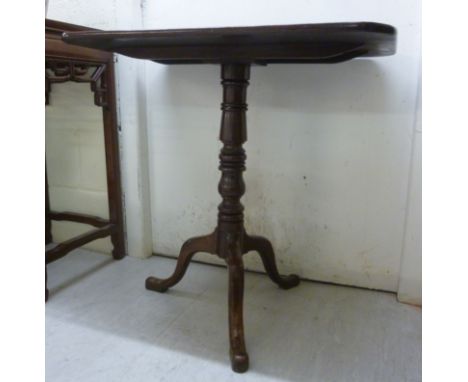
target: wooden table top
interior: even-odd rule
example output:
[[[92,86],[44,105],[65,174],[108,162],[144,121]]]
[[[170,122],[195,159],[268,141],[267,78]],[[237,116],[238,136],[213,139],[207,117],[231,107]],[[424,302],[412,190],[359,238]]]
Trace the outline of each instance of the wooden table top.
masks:
[[[391,25],[369,22],[340,23],[285,25],[245,27],[129,31],[95,31],[65,32],[61,38],[67,43],[113,52],[136,58],[147,59],[166,64],[225,63],[253,63],[258,64],[281,63],[333,63],[345,61],[357,57],[391,56],[396,50],[396,29]]]

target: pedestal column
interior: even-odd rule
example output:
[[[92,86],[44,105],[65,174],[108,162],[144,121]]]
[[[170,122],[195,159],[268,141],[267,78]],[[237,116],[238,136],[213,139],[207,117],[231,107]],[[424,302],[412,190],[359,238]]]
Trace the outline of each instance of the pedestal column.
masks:
[[[246,122],[246,94],[250,73],[250,64],[239,64],[227,63],[221,65],[221,75],[223,91],[222,113],[220,135],[223,146],[219,155],[221,176],[218,187],[222,200],[218,207],[218,217],[217,226],[212,234],[189,239],[182,246],[175,270],[169,278],[161,279],[150,277],[146,279],[146,289],[164,292],[182,279],[194,254],[198,252],[206,252],[218,255],[226,261],[228,272],[228,304],[230,351],[232,369],[236,372],[244,372],[248,369],[249,361],[244,338],[243,311],[244,277],[243,254],[256,250],[260,255],[268,276],[284,290],[299,285],[299,279],[297,275],[281,276],[278,272],[272,245],[266,238],[247,235],[244,225],[244,208],[241,202],[245,189],[243,174],[245,167],[246,156],[242,145],[247,141]]]

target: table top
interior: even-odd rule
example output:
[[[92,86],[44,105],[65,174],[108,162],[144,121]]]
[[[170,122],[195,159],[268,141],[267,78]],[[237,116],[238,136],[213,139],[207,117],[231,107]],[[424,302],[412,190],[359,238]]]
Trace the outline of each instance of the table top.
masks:
[[[391,25],[369,22],[350,22],[344,23],[309,24],[241,27],[131,31],[95,31],[65,32],[61,38],[67,43],[113,52],[136,58],[147,59],[166,64],[223,63],[251,63],[258,64],[281,63],[335,63],[349,60],[356,57],[365,57],[386,56],[394,54],[396,50],[396,29]]]

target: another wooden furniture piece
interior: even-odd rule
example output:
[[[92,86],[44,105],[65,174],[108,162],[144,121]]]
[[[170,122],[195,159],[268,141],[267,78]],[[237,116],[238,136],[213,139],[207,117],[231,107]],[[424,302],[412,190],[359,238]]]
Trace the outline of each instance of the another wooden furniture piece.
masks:
[[[132,57],[146,59],[165,64],[220,64],[223,95],[220,139],[224,144],[220,154],[221,179],[218,188],[223,200],[218,208],[218,223],[213,233],[188,240],[183,244],[173,276],[165,279],[150,277],[146,280],[146,289],[164,292],[181,280],[193,255],[197,252],[206,252],[217,255],[226,261],[229,274],[229,318],[230,352],[233,371],[244,372],[248,369],[249,360],[244,341],[243,318],[243,301],[244,271],[242,255],[249,251],[257,251],[260,255],[266,270],[271,279],[283,289],[288,289],[299,285],[298,275],[280,276],[276,264],[272,245],[266,238],[247,235],[244,225],[243,207],[240,200],[245,191],[242,174],[245,169],[245,154],[242,144],[247,141],[246,124],[246,93],[252,64],[264,65],[274,63],[339,63],[353,58],[392,55],[395,51],[396,31],[392,26],[374,23],[339,23],[327,24],[172,30],[99,32],[93,31],[64,33],[63,40],[67,43],[115,52]]]
[[[48,300],[47,277],[47,264],[61,258],[71,251],[93,240],[110,236],[113,247],[112,256],[116,259],[122,259],[125,255],[122,204],[116,111],[116,104],[113,54],[107,52],[65,44],[61,39],[62,33],[66,31],[90,31],[92,30],[81,26],[45,19],[45,91],[46,105],[53,101],[53,88],[56,84],[69,81],[90,83],[90,89],[94,94],[94,102],[96,106],[102,108],[103,116],[109,212],[109,219],[72,212],[59,212],[50,210],[47,176],[47,169],[45,179],[45,244],[52,243],[51,220],[60,220],[76,222],[90,225],[96,228],[90,231],[61,243],[45,252],[46,275],[45,300]]]

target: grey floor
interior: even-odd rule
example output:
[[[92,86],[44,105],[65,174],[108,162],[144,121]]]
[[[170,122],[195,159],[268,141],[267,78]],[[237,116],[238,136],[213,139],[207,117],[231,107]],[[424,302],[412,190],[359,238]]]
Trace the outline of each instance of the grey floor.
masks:
[[[83,250],[78,250],[48,266],[50,298],[46,306],[46,381],[68,382],[109,381],[300,381],[315,382],[344,381],[348,382],[421,381],[421,312],[419,308],[398,303],[393,294],[308,282],[303,282],[298,288],[287,291],[280,290],[264,275],[247,273],[244,304],[246,340],[250,358],[250,370],[242,375],[233,373],[229,366],[227,319],[227,276],[226,269],[192,263],[184,279],[167,293],[161,294],[145,290],[144,281],[148,275],[168,276],[176,265],[174,260],[157,257],[143,260],[128,257],[120,261],[113,261],[110,257]]]

